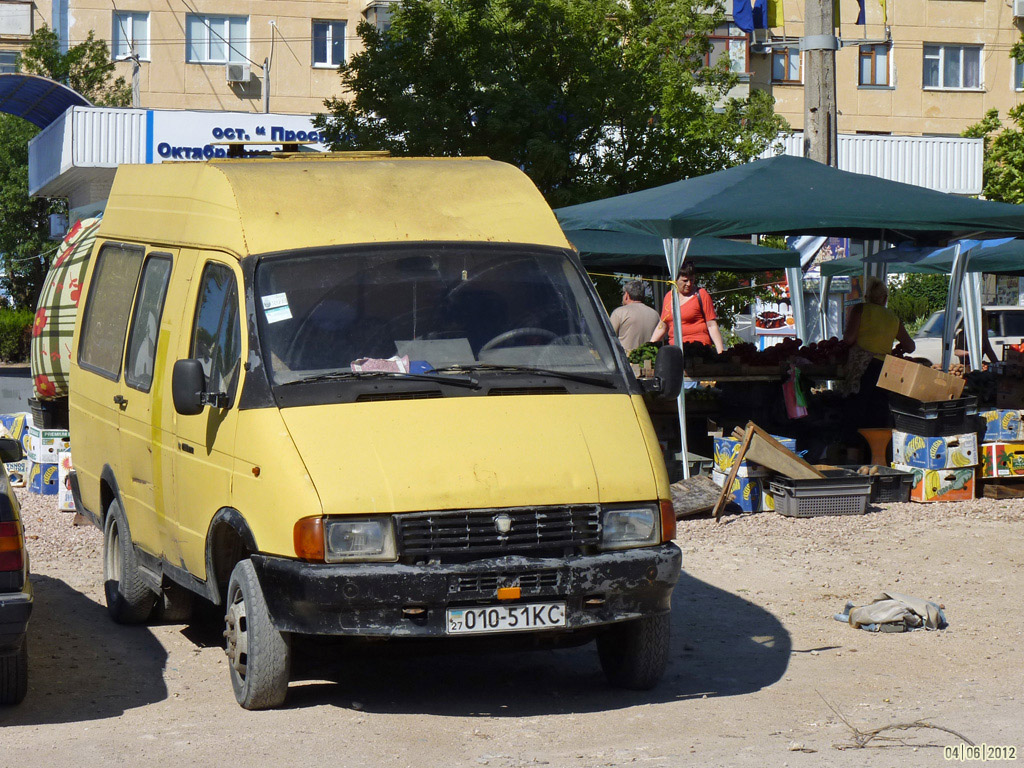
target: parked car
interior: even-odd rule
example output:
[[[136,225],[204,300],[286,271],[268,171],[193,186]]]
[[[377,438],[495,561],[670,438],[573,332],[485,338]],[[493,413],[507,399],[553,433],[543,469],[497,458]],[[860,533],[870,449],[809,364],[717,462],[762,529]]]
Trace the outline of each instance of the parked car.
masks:
[[[377,640],[517,635],[532,646],[596,642],[604,672],[613,685],[642,690],[656,685],[668,659],[671,595],[682,564],[665,464],[642,394],[674,398],[683,383],[679,348],[659,352],[653,387],[634,378],[592,284],[536,187],[515,167],[485,159],[394,159],[359,153],[354,156],[281,157],[119,167],[87,273],[71,356],[69,412],[76,459],[71,481],[76,506],[103,530],[107,609],[118,623],[141,623],[189,590],[223,607],[230,680],[239,704],[252,710],[278,706],[287,696],[293,635],[328,635]]]
[[[0,705],[18,704],[26,695],[28,674],[28,650],[26,630],[33,603],[32,589],[28,576],[28,557],[25,547],[23,528],[20,517],[20,506],[2,464],[0,464],[0,573]],[[22,445],[16,440],[5,438],[0,440],[0,458],[4,462],[20,461],[23,457]]]
[[[1018,344],[1024,340],[1024,306],[1014,306],[992,305],[983,307],[988,320],[988,338],[997,357],[1002,358],[1002,346],[1007,343]],[[942,355],[942,337],[946,311],[940,310],[931,315],[915,336],[916,349],[912,356],[916,358],[926,358],[934,365],[940,364]],[[957,331],[959,331],[961,312],[957,312]]]

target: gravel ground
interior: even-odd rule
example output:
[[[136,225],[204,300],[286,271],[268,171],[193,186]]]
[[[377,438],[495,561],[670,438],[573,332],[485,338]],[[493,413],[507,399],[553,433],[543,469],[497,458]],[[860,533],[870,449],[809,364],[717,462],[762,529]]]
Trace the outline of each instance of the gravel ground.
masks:
[[[679,521],[677,540],[684,552],[684,571],[673,599],[671,664],[662,683],[649,694],[613,691],[604,684],[593,648],[507,654],[332,656],[293,683],[285,709],[253,714],[236,707],[230,688],[216,620],[187,625],[115,626],[103,607],[100,534],[92,525],[71,526],[72,514],[55,512],[53,499],[20,493],[38,601],[31,623],[30,692],[23,705],[0,714],[0,766],[50,766],[73,755],[78,767],[145,763],[149,766],[210,765],[259,759],[277,765],[306,765],[315,760],[354,766],[565,766],[591,768],[637,763],[658,766],[928,766],[944,763],[942,748],[960,743],[960,736],[931,729],[886,731],[862,750],[854,748],[855,732],[920,721],[951,729],[974,742],[1024,747],[1021,671],[1024,667],[1024,625],[1016,608],[1024,591],[1024,500],[981,500],[951,504],[898,504],[873,507],[866,516],[795,519],[769,513]],[[888,635],[860,632],[830,618],[849,599],[861,605],[888,588],[943,603],[951,625],[946,631]]]

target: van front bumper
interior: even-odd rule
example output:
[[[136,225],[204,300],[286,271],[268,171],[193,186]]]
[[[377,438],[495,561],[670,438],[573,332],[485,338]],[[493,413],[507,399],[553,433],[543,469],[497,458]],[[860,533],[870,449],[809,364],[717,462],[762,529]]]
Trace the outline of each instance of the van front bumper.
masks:
[[[509,556],[460,564],[408,565],[393,563],[313,564],[263,554],[252,557],[272,620],[278,630],[300,634],[374,637],[438,637],[446,635],[446,608],[544,602],[566,602],[566,626],[560,631],[584,629],[669,612],[672,591],[681,571],[681,552],[674,543],[659,546],[563,558],[537,558]],[[521,596],[517,601],[497,601],[497,587],[520,586]]]

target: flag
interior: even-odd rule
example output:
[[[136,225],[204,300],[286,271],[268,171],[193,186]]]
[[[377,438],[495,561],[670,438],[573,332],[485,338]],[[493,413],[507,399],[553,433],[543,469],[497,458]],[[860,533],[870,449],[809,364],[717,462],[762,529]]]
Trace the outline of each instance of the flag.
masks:
[[[733,0],[733,15],[734,23],[742,30],[749,33],[753,31],[755,27],[753,17],[753,10],[750,0]]]
[[[856,25],[865,25],[865,0],[857,0],[858,4],[859,10],[856,22],[855,21]]]
[[[886,0],[879,0],[881,6],[882,14],[882,24],[887,26],[887,9]]]

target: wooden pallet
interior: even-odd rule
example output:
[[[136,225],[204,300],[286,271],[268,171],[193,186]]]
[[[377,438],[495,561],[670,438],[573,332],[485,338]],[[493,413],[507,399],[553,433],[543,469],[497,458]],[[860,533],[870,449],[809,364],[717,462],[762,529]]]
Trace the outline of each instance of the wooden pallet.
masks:
[[[981,481],[982,487],[982,497],[994,499],[1011,499],[1024,498],[1024,477],[1020,478],[989,478]]]

